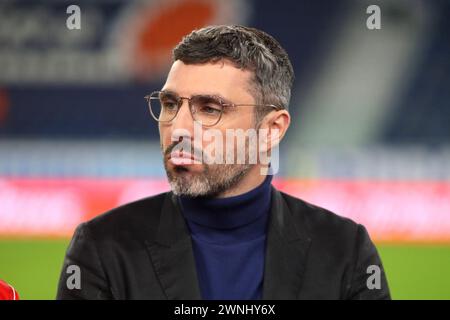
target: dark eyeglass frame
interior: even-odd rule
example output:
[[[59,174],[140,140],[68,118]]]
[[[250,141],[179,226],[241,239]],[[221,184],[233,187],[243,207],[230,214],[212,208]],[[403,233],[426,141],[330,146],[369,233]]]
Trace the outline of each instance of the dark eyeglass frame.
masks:
[[[203,98],[215,100],[221,107],[220,111],[220,115],[215,123],[206,125],[201,124],[206,127],[210,127],[215,125],[220,122],[225,108],[229,107],[236,108],[234,107],[244,106],[265,107],[269,107],[277,111],[284,109],[284,108],[271,104],[238,104],[228,101],[222,97],[217,95],[194,95],[191,97],[183,97],[173,92],[169,91],[155,91],[143,98],[147,100],[149,110],[153,118],[158,122],[164,123],[168,123],[174,120],[178,114],[179,110],[180,110],[184,99],[188,100],[189,109],[193,120],[196,121],[194,114],[193,108],[192,99],[197,99],[203,97]],[[166,94],[171,95],[175,100],[177,104],[177,109],[173,117],[169,120],[160,120],[154,113],[151,106],[151,100],[160,100],[160,94]]]

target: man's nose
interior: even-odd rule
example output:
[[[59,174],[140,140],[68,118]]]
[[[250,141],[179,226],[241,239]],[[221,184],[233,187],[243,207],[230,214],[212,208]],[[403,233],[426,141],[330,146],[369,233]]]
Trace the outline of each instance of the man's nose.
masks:
[[[183,99],[179,110],[176,117],[172,121],[172,141],[177,140],[182,136],[185,137],[189,136],[191,139],[194,135],[194,122],[187,99]]]

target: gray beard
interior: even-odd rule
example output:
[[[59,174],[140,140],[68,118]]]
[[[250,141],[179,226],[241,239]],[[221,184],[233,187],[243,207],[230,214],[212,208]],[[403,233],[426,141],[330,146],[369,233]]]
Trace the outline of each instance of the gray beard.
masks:
[[[177,167],[173,170],[170,170],[167,165],[166,160],[164,163],[169,183],[174,194],[191,197],[216,197],[233,188],[245,177],[254,165],[246,164],[219,164],[209,165],[203,164],[203,169],[201,173],[189,174],[184,173],[187,169],[181,166]]]
[[[202,163],[203,170],[199,173],[191,174],[185,174],[189,170],[182,166],[178,166],[172,169],[168,167],[166,156],[170,154],[177,143],[174,143],[165,150],[161,144],[164,157],[164,165],[168,179],[170,185],[173,193],[180,196],[197,197],[216,197],[233,188],[244,178],[255,165],[249,163],[249,148],[255,147],[250,145],[247,138],[245,149],[245,160],[243,164],[239,163],[231,164],[210,164]]]

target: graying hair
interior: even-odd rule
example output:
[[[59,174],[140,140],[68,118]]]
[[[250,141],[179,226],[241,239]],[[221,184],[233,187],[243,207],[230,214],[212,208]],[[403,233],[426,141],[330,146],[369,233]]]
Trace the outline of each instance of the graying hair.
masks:
[[[182,39],[180,43],[173,49],[173,61],[180,60],[187,64],[200,64],[210,62],[216,62],[226,58],[239,68],[252,71],[254,75],[249,89],[258,104],[272,104],[288,110],[291,93],[291,89],[294,79],[294,73],[292,65],[286,52],[273,37],[262,31],[254,28],[236,25],[207,26],[193,31]],[[256,108],[255,116],[257,124],[271,109],[269,108]]]

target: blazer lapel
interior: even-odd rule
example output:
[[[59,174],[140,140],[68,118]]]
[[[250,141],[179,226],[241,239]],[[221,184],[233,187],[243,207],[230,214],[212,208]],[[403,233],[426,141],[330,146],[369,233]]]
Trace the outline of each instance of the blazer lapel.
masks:
[[[312,240],[307,237],[304,226],[295,223],[290,210],[279,191],[272,187],[272,197],[271,214],[268,229],[263,286],[263,299],[297,299],[300,291],[308,251]],[[157,276],[168,299],[179,300],[179,299],[196,300],[201,298],[190,234],[173,193],[169,192],[166,196],[162,209],[156,239],[146,241],[146,245],[152,261]]]
[[[180,210],[177,204],[176,199],[173,193],[169,192],[166,196],[162,209],[157,235],[155,241],[146,241],[147,248],[152,260],[156,274],[168,299],[173,300],[177,300],[181,299],[192,300],[201,299],[197,275],[190,234]]]
[[[303,225],[296,225],[291,212],[280,192],[272,187],[272,198],[271,213],[268,231],[263,286],[263,299],[285,299],[290,300],[298,298],[301,287],[307,254],[312,240],[306,236],[306,231]]]

